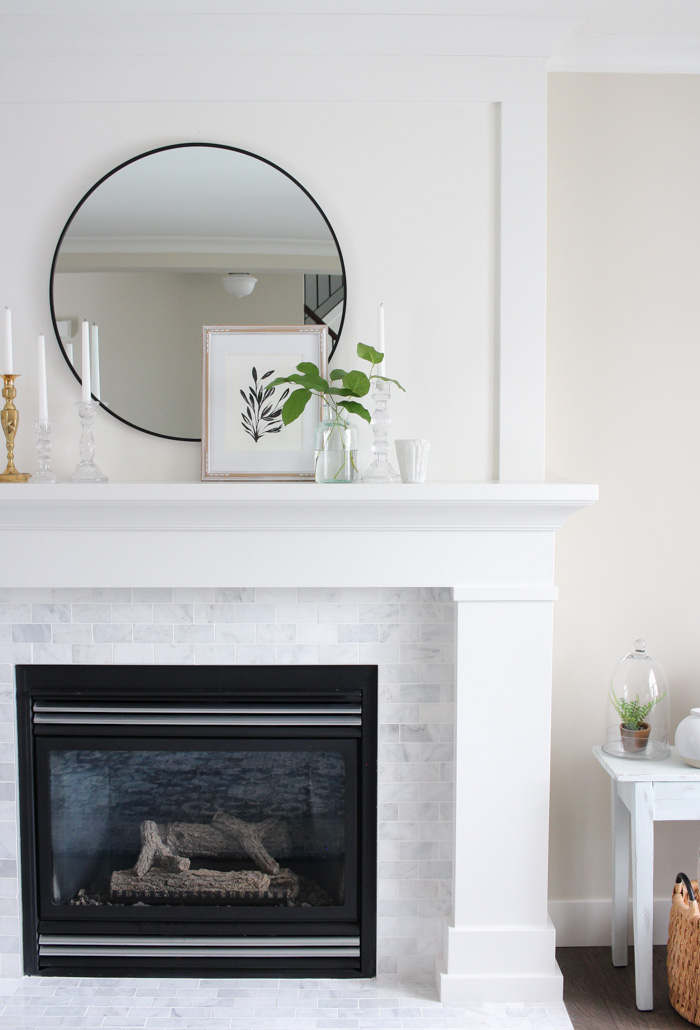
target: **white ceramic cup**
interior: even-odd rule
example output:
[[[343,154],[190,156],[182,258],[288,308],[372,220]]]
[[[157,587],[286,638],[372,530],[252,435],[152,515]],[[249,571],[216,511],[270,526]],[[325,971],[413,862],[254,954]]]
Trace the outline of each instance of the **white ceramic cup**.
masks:
[[[395,440],[395,445],[401,478],[404,483],[419,483],[425,481],[430,450],[430,444],[429,440],[413,439]]]

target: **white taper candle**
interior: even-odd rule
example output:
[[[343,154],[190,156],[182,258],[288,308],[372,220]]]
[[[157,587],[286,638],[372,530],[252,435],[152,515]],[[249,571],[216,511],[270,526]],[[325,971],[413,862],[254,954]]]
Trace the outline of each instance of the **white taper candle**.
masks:
[[[84,320],[82,323],[82,354],[81,377],[82,382],[81,399],[83,403],[91,403],[90,348],[90,329],[88,321]]]
[[[4,317],[4,337],[3,360],[3,367],[0,371],[4,374],[13,374],[12,328],[11,323],[11,310],[6,306]]]
[[[38,388],[39,420],[44,421],[48,421],[48,407],[47,384],[46,360],[45,349],[45,337],[42,333],[38,338]]]
[[[384,320],[384,305],[380,302],[378,309],[377,340],[377,351],[386,355],[385,343]],[[377,374],[386,375],[385,356],[377,368]]]
[[[98,327],[94,322],[91,328],[91,371],[92,391],[97,399],[100,400],[100,371],[99,350]]]

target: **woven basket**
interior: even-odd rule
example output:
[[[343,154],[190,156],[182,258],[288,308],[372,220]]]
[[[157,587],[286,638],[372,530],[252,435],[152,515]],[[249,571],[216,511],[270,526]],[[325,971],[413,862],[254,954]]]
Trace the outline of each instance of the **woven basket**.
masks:
[[[670,917],[667,959],[670,1004],[679,1014],[691,1023],[700,1026],[700,909],[695,892],[699,891],[697,881],[691,882],[685,874],[679,872],[674,887]]]

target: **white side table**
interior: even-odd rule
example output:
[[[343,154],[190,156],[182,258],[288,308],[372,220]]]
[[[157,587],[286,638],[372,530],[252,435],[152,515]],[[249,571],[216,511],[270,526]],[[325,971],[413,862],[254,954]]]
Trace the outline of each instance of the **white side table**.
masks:
[[[607,755],[600,747],[593,747],[593,754],[611,778],[613,851],[612,924],[612,959],[615,966],[627,966],[627,906],[629,891],[630,839],[632,848],[632,872],[633,932],[635,968],[636,1001],[638,1010],[651,1010],[653,1006],[652,972],[654,820],[700,820],[700,770],[687,765],[672,748],[670,758],[658,761],[618,758]],[[673,885],[669,884],[669,913]]]

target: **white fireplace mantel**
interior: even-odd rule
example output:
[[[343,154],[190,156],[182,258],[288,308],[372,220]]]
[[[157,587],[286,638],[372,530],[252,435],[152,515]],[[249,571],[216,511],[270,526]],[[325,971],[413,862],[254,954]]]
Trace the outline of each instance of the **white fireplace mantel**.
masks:
[[[595,502],[598,490],[590,485],[501,483],[437,483],[389,486],[246,483],[204,484],[2,485],[0,497],[4,584],[33,590],[50,587],[452,587],[455,604],[455,713],[453,913],[446,923],[443,954],[435,972],[443,1002],[465,1003],[492,1001],[561,1001],[563,982],[555,961],[555,936],[547,912],[548,807],[555,532],[569,516]],[[518,717],[495,724],[497,712],[516,712]],[[379,683],[390,701],[392,677]],[[380,603],[373,616],[382,619]]]
[[[346,586],[542,586],[552,582],[551,536],[570,515],[596,501],[596,487],[565,484],[439,483],[388,486],[258,483],[58,485],[11,484],[0,486],[0,522],[4,539],[3,560],[5,583],[30,587],[103,586],[217,586],[227,583],[255,586],[341,585]]]

